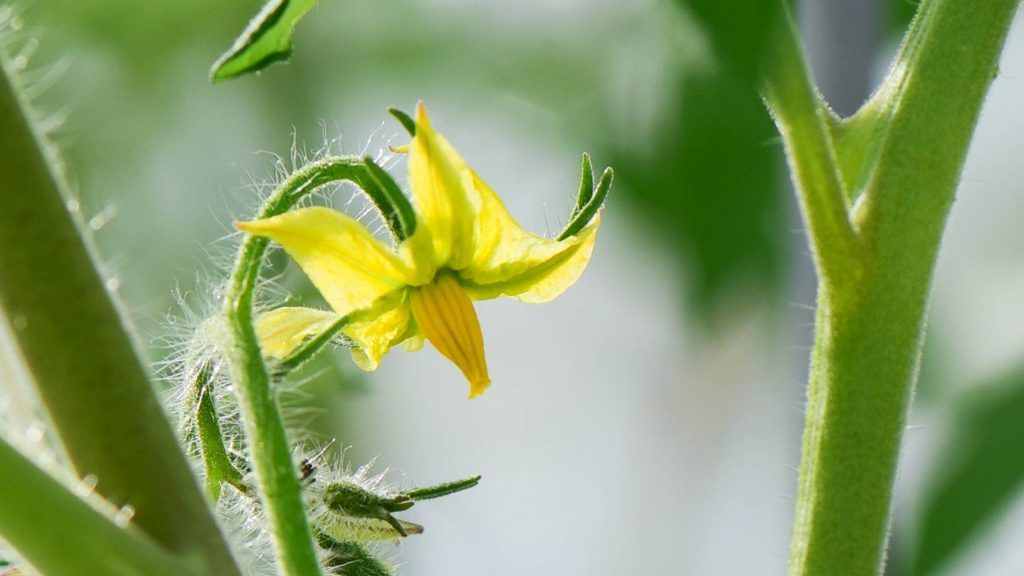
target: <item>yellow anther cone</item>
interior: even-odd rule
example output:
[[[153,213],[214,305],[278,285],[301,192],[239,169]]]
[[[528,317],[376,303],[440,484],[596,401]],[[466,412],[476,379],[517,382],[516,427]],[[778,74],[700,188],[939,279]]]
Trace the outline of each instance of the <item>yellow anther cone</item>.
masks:
[[[439,352],[453,362],[463,373],[471,385],[470,398],[480,395],[490,384],[484,351],[482,334],[477,316],[472,302],[454,276],[442,271],[431,284],[413,290],[411,294],[411,305],[416,322],[426,337]]]

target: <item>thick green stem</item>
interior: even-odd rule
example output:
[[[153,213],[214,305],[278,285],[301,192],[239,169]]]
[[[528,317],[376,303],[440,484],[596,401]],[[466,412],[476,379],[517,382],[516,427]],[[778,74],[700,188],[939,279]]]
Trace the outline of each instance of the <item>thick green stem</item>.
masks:
[[[0,82],[0,303],[51,420],[78,474],[98,477],[98,492],[117,505],[130,504],[136,511],[133,524],[169,550],[202,557],[210,573],[221,575],[239,574],[234,562],[149,381],[147,371],[96,266],[96,262],[66,206],[67,197],[53,155],[33,129],[4,62]],[[11,497],[0,492],[0,501],[8,502]],[[51,553],[64,554],[59,545]]]
[[[0,493],[4,496],[0,509],[0,535],[37,569],[49,576],[79,576],[86,574],[117,576],[187,576],[197,573],[132,526],[122,527],[76,495],[0,438]]]
[[[800,479],[790,561],[790,575],[868,576],[882,573],[899,452],[915,381],[925,323],[928,295],[941,237],[976,120],[989,84],[996,74],[998,58],[1018,0],[994,0],[978,3],[955,0],[928,0],[923,3],[885,87],[852,121],[878,122],[876,133],[881,140],[877,154],[850,149],[867,163],[866,191],[854,215],[859,272],[852,282],[835,282],[829,273],[843,262],[828,262],[830,251],[817,248],[821,280]],[[783,133],[814,241],[815,206],[806,200],[816,188],[830,188],[832,176],[801,178],[801,173],[833,161],[813,156],[835,153],[821,148],[817,134],[786,129],[792,115],[779,113],[779,108],[798,108],[807,104],[772,87],[780,78],[767,75],[769,99]]]
[[[261,353],[253,325],[253,301],[260,268],[268,243],[266,238],[250,236],[243,241],[229,287],[226,312],[232,335],[232,344],[228,352],[229,361],[238,396],[252,461],[256,473],[260,497],[270,523],[282,573],[286,576],[307,576],[320,574],[320,569],[290,446],[271,383],[271,379]],[[362,158],[330,158],[311,164],[294,174],[278,188],[261,209],[259,217],[264,218],[283,213],[321,185],[338,180],[351,180],[367,189],[378,185],[371,177]]]

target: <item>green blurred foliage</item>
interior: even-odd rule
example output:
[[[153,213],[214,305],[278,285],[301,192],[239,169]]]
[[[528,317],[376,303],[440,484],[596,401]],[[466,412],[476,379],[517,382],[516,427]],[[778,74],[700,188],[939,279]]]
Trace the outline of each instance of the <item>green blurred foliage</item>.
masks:
[[[662,116],[648,154],[638,155],[632,150],[620,150],[612,160],[622,191],[656,229],[655,233],[686,258],[689,298],[701,318],[714,321],[711,313],[722,304],[724,295],[736,297],[736,285],[750,286],[754,296],[777,295],[786,255],[786,194],[775,130],[758,95],[741,80],[723,71],[714,71],[684,74],[678,79],[673,107]]]
[[[886,4],[888,9],[887,18],[887,31],[890,36],[896,38],[900,38],[907,29],[916,12],[919,5],[919,1],[911,0],[889,0]]]
[[[773,39],[773,34],[782,23],[780,19],[785,17],[782,11],[783,6],[793,4],[788,0],[677,0],[695,15],[704,26],[719,60],[730,70],[732,75],[750,85],[757,85],[762,58],[771,51],[767,49]]]
[[[926,576],[941,573],[948,563],[975,542],[999,519],[1000,514],[1024,486],[1024,460],[1021,456],[1021,449],[1024,444],[1024,366],[994,381],[971,387],[967,397],[949,403],[954,411],[949,427],[951,434],[928,476],[931,484],[926,490],[920,518],[915,522],[916,535],[896,541],[910,547],[901,547],[889,572],[894,575]]]
[[[737,297],[777,297],[786,262],[788,235],[786,211],[788,188],[781,170],[781,148],[774,127],[757,91],[760,60],[771,37],[772,23],[781,18],[778,1],[739,2],[681,1],[677,3],[697,20],[713,51],[702,64],[679,67],[668,98],[670,104],[659,118],[651,145],[638,154],[635,149],[619,150],[613,160],[622,188],[663,240],[683,255],[687,263],[688,297],[698,317],[713,328],[717,310]]]

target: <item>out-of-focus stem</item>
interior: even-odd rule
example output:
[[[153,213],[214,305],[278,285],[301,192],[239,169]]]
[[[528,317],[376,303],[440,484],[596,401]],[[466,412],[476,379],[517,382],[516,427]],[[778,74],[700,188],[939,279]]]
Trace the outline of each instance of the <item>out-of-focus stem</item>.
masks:
[[[34,130],[5,61],[0,76],[0,303],[52,423],[78,473],[98,478],[97,491],[116,505],[130,504],[135,510],[133,525],[172,552],[200,557],[210,573],[229,576],[239,572],[153,390],[145,368],[121,314],[106,287],[92,251],[65,205],[68,197],[52,151]],[[0,501],[9,502],[9,496],[0,493]]]

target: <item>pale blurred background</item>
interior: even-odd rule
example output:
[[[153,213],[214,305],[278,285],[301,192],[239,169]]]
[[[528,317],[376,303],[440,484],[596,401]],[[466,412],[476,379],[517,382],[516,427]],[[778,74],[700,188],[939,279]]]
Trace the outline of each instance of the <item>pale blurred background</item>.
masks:
[[[53,85],[36,102],[64,123],[56,133],[87,218],[95,217],[96,238],[154,361],[164,357],[165,315],[175,313],[174,288],[190,292],[218,274],[209,254],[224,252],[232,218],[247,217],[255,193],[245,185],[274,171],[272,152],[288,158],[293,139],[310,150],[338,137],[345,153],[371,152],[405,136],[384,109],[427,101],[434,121],[530,231],[555,233],[565,220],[578,180],[579,153],[589,151],[598,166],[613,165],[617,176],[592,264],[577,286],[543,307],[502,300],[478,304],[494,385],[481,399],[466,401],[467,386],[454,367],[429,348],[417,355],[394,350],[376,373],[362,375],[341,350],[307,389],[323,413],[313,425],[349,448],[347,458],[356,464],[374,459],[404,486],[429,484],[479,473],[484,481],[470,492],[417,506],[406,517],[427,526],[425,535],[405,540],[393,551],[405,575],[677,575],[784,574],[799,455],[804,386],[813,319],[814,281],[805,240],[779,156],[781,146],[758,99],[737,89],[714,57],[707,35],[681,4],[655,0],[577,0],[491,3],[466,0],[324,1],[298,26],[294,60],[254,76],[212,87],[207,68],[260,6],[258,1],[212,3],[193,0],[125,6],[111,0],[44,0],[24,6],[27,43],[38,42],[26,71]],[[958,410],[988,388],[1024,389],[1024,189],[1024,21],[1017,19],[972,147],[937,272],[926,356],[899,484],[892,574],[1015,575],[1024,571],[1024,501],[1016,487],[1023,475],[1024,409],[1008,416],[992,481],[1007,486],[974,541],[930,572],[908,568],[952,439],[962,436]],[[810,4],[802,24],[823,89],[840,111],[851,112],[883,73],[913,5],[849,1]],[[282,283],[316,303],[300,272],[291,268]],[[403,163],[394,172],[405,183]]]

